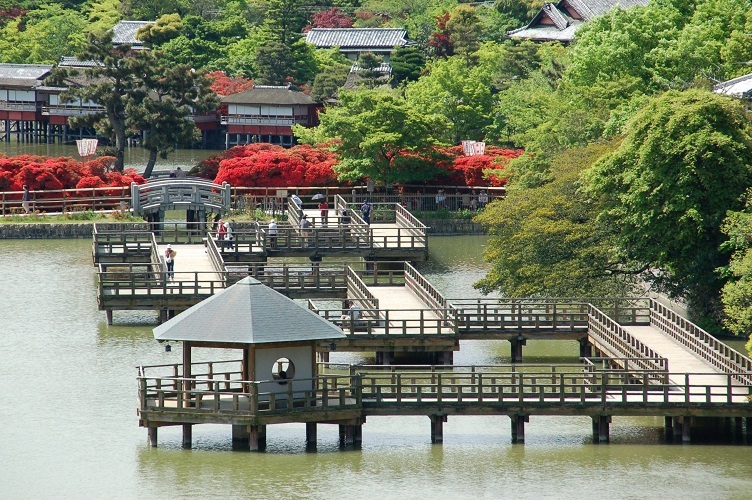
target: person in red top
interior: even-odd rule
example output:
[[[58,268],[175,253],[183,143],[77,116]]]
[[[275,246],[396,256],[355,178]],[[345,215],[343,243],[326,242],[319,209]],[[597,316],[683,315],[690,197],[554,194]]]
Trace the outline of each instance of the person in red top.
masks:
[[[320,213],[322,220],[322,226],[327,226],[328,220],[329,205],[328,204],[324,198],[319,205]]]
[[[218,248],[223,249],[224,247],[224,242],[226,235],[227,229],[222,219],[219,219],[218,223],[217,232]]]

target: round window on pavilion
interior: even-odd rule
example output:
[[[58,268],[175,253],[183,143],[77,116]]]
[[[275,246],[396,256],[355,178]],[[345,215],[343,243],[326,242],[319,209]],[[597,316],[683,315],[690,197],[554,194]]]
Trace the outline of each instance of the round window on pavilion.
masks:
[[[272,367],[272,379],[281,384],[285,384],[289,380],[293,379],[295,375],[295,367],[291,360],[283,357],[276,360]]]

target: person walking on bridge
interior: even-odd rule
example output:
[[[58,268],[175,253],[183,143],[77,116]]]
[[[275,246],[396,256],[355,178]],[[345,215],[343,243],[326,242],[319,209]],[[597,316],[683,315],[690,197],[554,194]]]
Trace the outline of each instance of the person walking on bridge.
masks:
[[[165,253],[165,260],[167,267],[167,280],[174,280],[174,260],[176,255],[176,251],[172,249],[171,245],[168,243]]]

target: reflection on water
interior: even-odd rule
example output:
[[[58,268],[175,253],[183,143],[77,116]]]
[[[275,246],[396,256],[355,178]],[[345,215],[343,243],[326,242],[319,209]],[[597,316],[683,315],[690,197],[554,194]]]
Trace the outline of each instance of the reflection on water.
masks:
[[[752,487],[752,459],[747,447],[735,445],[676,445],[664,443],[662,418],[613,418],[610,445],[593,445],[590,418],[532,416],[526,427],[526,445],[511,445],[510,418],[498,416],[454,416],[444,426],[444,446],[431,445],[429,421],[426,417],[370,417],[364,427],[362,450],[339,451],[338,430],[335,425],[319,425],[317,453],[306,453],[304,424],[287,424],[268,427],[267,453],[233,452],[229,426],[195,426],[193,450],[181,450],[181,428],[159,428],[159,449],[150,449],[136,416],[136,366],[181,362],[180,346],[168,353],[152,339],[156,316],[148,312],[116,313],[117,325],[107,326],[103,312],[97,310],[95,275],[91,260],[91,242],[84,240],[0,241],[0,293],[4,305],[0,323],[0,375],[4,396],[0,411],[0,476],[3,498],[174,498],[178,497],[265,498],[472,498],[747,498]],[[432,238],[433,255],[421,270],[448,296],[476,296],[471,284],[482,276],[486,265],[479,256],[483,237]],[[509,362],[509,347],[507,342],[467,341],[455,358],[458,364]],[[537,341],[525,346],[526,361],[573,361],[577,355],[576,343]],[[235,359],[237,351],[196,351],[196,360],[223,357]],[[333,353],[332,361],[370,361],[367,354]]]

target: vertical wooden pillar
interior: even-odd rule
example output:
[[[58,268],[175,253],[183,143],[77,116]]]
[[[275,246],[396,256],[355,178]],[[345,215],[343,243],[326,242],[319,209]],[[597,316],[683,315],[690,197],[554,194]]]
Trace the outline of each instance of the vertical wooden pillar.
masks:
[[[682,424],[681,417],[673,417],[673,427],[672,425],[673,433],[673,441],[678,443],[681,438],[682,432]]]
[[[525,423],[529,421],[529,416],[525,415],[510,415],[511,421],[512,443],[518,444],[524,444],[525,440]]]
[[[692,417],[686,416],[685,417],[681,417],[682,421],[682,431],[681,435],[682,439],[682,443],[690,443],[690,430]]]
[[[394,364],[394,351],[376,351],[376,364],[387,366]]]
[[[511,362],[522,362],[523,358],[523,346],[526,345],[526,339],[520,335],[520,336],[510,339],[511,347]]]
[[[339,430],[340,446],[346,447],[347,446],[351,446],[353,443],[353,434],[351,425],[339,424]]]
[[[246,425],[232,425],[232,440],[235,442],[248,442],[250,438],[250,433]]]
[[[743,422],[742,417],[733,417],[734,439],[739,442],[743,441],[742,440],[743,434]]]
[[[453,351],[443,351],[442,354],[441,360],[443,365],[453,365]]]
[[[266,425],[251,425],[250,430],[249,443],[250,451],[264,451],[266,447]]]
[[[192,424],[182,424],[183,436],[183,448],[190,449],[192,446]]]
[[[328,363],[330,359],[330,355],[329,351],[323,351],[319,353],[319,357],[322,363]]]
[[[587,336],[579,339],[579,357],[584,358],[592,357],[592,347]]]
[[[306,445],[308,449],[316,449],[317,445],[317,422],[306,422]]]
[[[610,440],[610,425],[612,418],[611,416],[603,415],[592,416],[593,442],[597,444],[600,443],[608,443]]]
[[[669,416],[665,416],[664,419],[664,429],[665,439],[667,440],[671,440],[673,436],[673,418]]]
[[[362,423],[359,423],[352,426],[353,442],[353,446],[356,448],[360,448],[362,445]]]
[[[108,325],[112,325],[113,323],[113,311],[110,309],[108,309],[104,312],[106,312],[106,320]]]
[[[158,443],[158,438],[157,440],[158,434],[158,427],[154,426],[149,426],[148,429],[148,440],[151,447],[157,447]]]
[[[183,375],[184,379],[192,379],[191,368],[191,343],[186,341],[183,344],[182,354],[183,364]],[[187,405],[190,405],[189,401],[191,400],[190,396],[190,392],[192,389],[192,385],[190,380],[184,380],[183,385],[183,391],[185,391],[184,399],[187,403]]]
[[[431,415],[429,416],[431,423],[431,442],[437,444],[443,443],[443,423],[447,421],[447,415]]]

